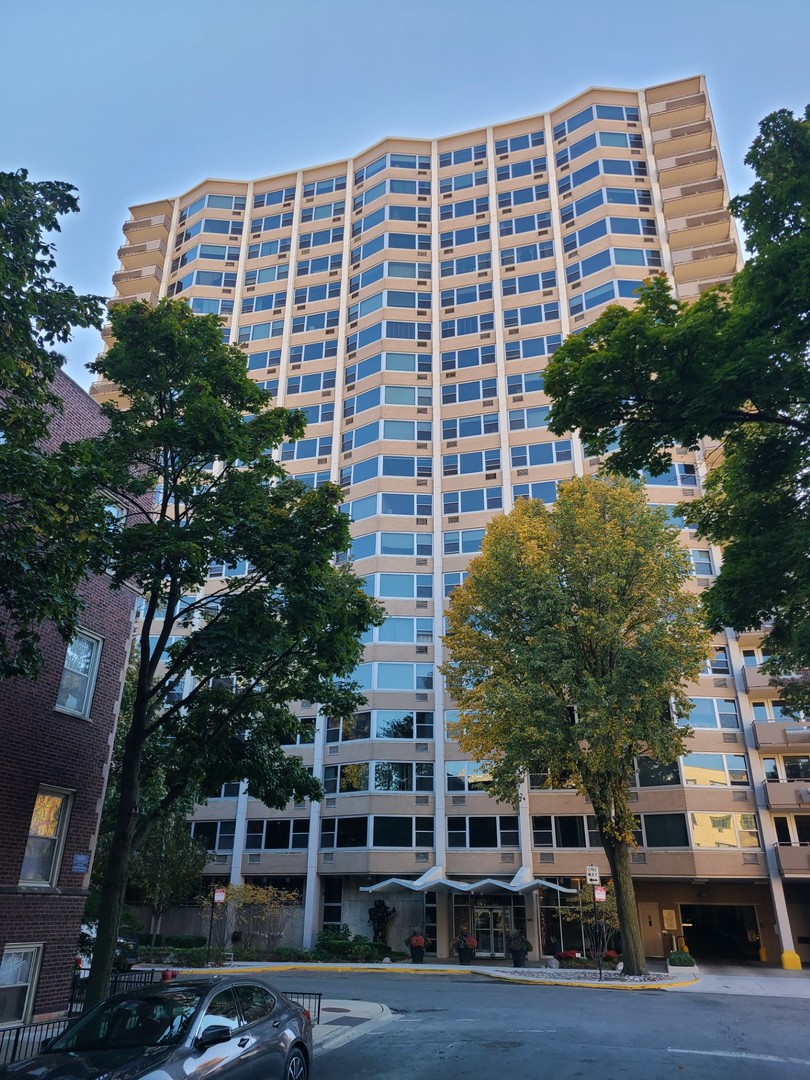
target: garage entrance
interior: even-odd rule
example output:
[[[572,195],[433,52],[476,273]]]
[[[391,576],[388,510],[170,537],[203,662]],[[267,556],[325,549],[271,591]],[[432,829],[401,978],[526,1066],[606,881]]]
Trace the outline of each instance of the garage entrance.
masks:
[[[681,904],[680,909],[684,938],[689,951],[697,958],[735,960],[757,960],[760,941],[755,905],[703,905]]]

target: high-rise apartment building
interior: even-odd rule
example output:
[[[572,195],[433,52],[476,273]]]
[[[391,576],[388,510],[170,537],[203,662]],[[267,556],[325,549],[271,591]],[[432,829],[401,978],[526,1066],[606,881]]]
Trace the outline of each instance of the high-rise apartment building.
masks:
[[[212,851],[208,873],[229,879],[300,886],[304,899],[304,943],[322,926],[344,922],[369,935],[368,908],[381,895],[396,911],[389,936],[395,942],[413,926],[425,926],[441,957],[460,928],[474,928],[483,955],[503,955],[507,927],[524,927],[539,954],[582,945],[578,929],[559,919],[557,886],[570,887],[592,863],[608,871],[585,799],[528,782],[518,812],[490,798],[485,770],[466,760],[444,729],[453,712],[438,671],[445,607],[490,519],[526,497],[554,503],[557,481],[596,470],[575,433],[559,439],[548,434],[542,369],[557,345],[612,303],[630,305],[643,278],[664,271],[683,300],[734,274],[742,261],[704,80],[696,77],[640,91],[595,88],[544,114],[431,140],[388,138],[352,158],[253,181],[206,180],[186,194],[133,207],[115,281],[118,301],[182,296],[195,311],[219,314],[225,339],[243,348],[247,369],[280,403],[307,412],[307,436],[280,451],[286,468],[313,484],[340,483],[352,521],[354,566],[390,616],[369,638],[365,664],[356,673],[367,693],[367,708],[342,725],[304,704],[300,714],[312,717],[312,741],[290,749],[311,763],[326,792],[323,803],[272,811],[249,797],[236,779],[196,814],[194,828]],[[686,940],[697,954],[810,958],[810,841],[808,729],[782,721],[776,692],[760,672],[757,636],[718,635],[714,658],[695,687],[690,752],[669,769],[640,760],[633,795],[640,819],[634,869],[645,946],[653,957]],[[697,538],[673,507],[701,492],[706,455],[676,451],[667,475],[649,480],[649,499],[669,507],[693,562],[696,589],[711,584],[722,554]],[[237,568],[211,567],[211,589]],[[103,399],[115,389],[100,382],[92,392]]]

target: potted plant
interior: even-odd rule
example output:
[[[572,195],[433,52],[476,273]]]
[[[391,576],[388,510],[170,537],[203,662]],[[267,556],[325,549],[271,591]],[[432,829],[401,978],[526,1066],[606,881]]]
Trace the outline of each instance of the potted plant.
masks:
[[[418,931],[413,930],[405,940],[406,947],[410,949],[411,959],[412,963],[422,963],[424,959],[424,955],[425,949],[430,943],[429,939],[423,934]]]
[[[511,955],[514,968],[523,968],[525,965],[526,956],[532,947],[525,935],[522,931],[515,929],[510,933],[509,940],[509,950]]]
[[[475,956],[475,952],[478,943],[475,937],[468,932],[462,931],[457,938],[453,939],[453,944],[458,953],[460,965],[470,965]]]

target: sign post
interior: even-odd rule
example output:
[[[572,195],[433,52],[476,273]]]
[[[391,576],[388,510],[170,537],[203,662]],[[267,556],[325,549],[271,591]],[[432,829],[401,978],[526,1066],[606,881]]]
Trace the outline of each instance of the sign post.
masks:
[[[593,942],[596,948],[599,974],[599,979],[601,982],[603,977],[602,970],[602,959],[600,945],[598,901],[605,901],[605,890],[600,884],[600,876],[598,867],[594,865],[590,865],[586,867],[586,883],[591,885],[593,890],[594,924],[594,929]],[[597,893],[602,894],[597,897]]]
[[[224,903],[226,899],[226,889],[223,887],[217,887],[212,890],[207,948],[206,959],[206,968],[210,960],[211,942],[213,927],[214,913],[216,904]]]

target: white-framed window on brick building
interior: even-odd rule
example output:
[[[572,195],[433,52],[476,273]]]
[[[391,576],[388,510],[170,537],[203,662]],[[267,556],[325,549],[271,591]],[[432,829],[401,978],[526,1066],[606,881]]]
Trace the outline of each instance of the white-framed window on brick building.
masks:
[[[26,944],[5,944],[0,961],[0,1025],[19,1023],[27,1023],[30,1019],[36,988],[42,952],[42,944]]]
[[[38,791],[32,814],[27,843],[20,875],[20,885],[53,886],[57,882],[70,811],[71,793],[45,787],[41,787]]]
[[[64,663],[64,668],[55,706],[57,710],[85,718],[90,716],[95,685],[102,648],[102,639],[82,629],[75,636],[68,645]]]

